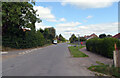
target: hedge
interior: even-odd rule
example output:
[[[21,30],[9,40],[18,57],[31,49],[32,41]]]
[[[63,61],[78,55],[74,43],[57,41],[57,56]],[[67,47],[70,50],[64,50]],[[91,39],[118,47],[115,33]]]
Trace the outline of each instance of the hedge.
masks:
[[[97,38],[92,38],[94,39],[87,40],[86,45],[87,50],[92,52],[95,53],[102,55],[109,58],[113,58],[113,51],[115,50],[114,45],[116,43],[118,48],[119,46],[120,48],[120,40],[113,38],[101,38],[103,39]]]
[[[38,31],[35,35],[33,32],[33,34],[30,32],[26,32],[25,36],[23,37],[9,36],[3,36],[2,41],[2,46],[7,47],[19,49],[30,48],[42,46],[48,43],[49,42],[46,42],[43,35],[39,32]]]

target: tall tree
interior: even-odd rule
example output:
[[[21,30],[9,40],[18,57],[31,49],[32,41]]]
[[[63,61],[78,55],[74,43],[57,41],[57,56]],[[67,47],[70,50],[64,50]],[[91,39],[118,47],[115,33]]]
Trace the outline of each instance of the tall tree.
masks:
[[[3,2],[2,5],[2,21],[3,19],[2,24],[2,31],[3,35],[8,34],[6,35],[13,33],[11,34],[15,34],[15,35],[19,33],[20,29],[23,27],[27,27],[33,29],[31,30],[35,30],[35,24],[36,22],[40,22],[42,21],[38,18],[37,17],[36,12],[38,12],[33,9],[33,5],[31,3],[25,2]]]
[[[70,38],[69,39],[70,42],[72,43],[78,40],[78,38],[74,35],[76,34],[72,34]]]
[[[111,37],[113,36],[109,34],[105,37]]]
[[[101,34],[100,33],[99,38],[105,38],[106,36],[106,34]]]
[[[47,30],[49,35],[48,39],[53,40],[55,38],[56,32],[54,28],[52,27],[48,28],[45,28],[45,30]]]
[[[59,38],[60,41],[65,41],[66,40],[60,33]]]
[[[49,39],[49,33],[48,29],[44,29],[44,30],[43,34],[45,39]]]
[[[28,47],[27,42],[32,42],[30,43],[36,46],[37,44],[35,42],[36,38],[35,31],[35,24],[36,22],[40,22],[42,21],[38,18],[37,17],[38,15],[36,13],[37,11],[33,9],[33,7],[34,3],[24,2],[3,2],[2,5],[2,28],[3,42],[3,46],[11,47],[13,48],[18,47],[16,48],[20,47],[19,48],[22,46],[26,46],[27,45]],[[31,29],[31,31],[30,32],[26,31],[24,33],[23,28],[27,28],[26,27]],[[30,47],[32,47],[31,45]]]
[[[56,39],[59,40],[59,36],[57,35],[56,34]]]

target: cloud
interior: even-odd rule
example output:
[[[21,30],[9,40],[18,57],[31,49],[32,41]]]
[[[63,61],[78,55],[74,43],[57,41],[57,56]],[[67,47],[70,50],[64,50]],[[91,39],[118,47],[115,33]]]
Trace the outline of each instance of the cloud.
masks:
[[[73,27],[77,26],[81,24],[80,22],[70,22],[68,23],[61,23],[56,25],[56,27],[64,27],[62,28],[67,27]]]
[[[60,21],[65,22],[67,20],[65,18],[61,18]]]
[[[62,34],[65,38],[69,38],[69,34],[73,31],[70,31],[75,28],[77,28],[75,27],[81,24],[80,22],[70,22],[66,23],[62,23],[54,25],[56,26],[55,30],[56,28],[57,34]]]
[[[37,10],[37,14],[39,14],[39,16],[38,17],[45,20],[49,22],[65,22],[67,20],[64,18],[60,18],[60,20],[56,20],[56,17],[51,13],[51,9],[47,7],[37,6],[32,7],[35,9],[33,10]]]
[[[120,0],[62,0],[61,4],[64,6],[68,4],[73,5],[71,6],[75,6],[82,9],[93,8],[103,8],[111,6],[114,2],[118,2]]]
[[[89,19],[93,17],[94,16],[88,16],[85,18]]]
[[[47,7],[37,6],[32,7],[36,10],[38,10],[37,13],[38,15],[39,13],[39,18],[43,19],[50,22],[56,22],[57,21],[55,16],[51,13],[51,9]]]
[[[75,34],[79,34],[80,36],[89,35],[94,33],[98,35],[103,33],[110,34],[114,35],[114,34],[118,33],[118,23],[116,22],[112,22],[114,23],[109,23],[97,24],[83,25],[77,24],[79,25],[75,24],[77,25],[69,25],[69,26],[65,24],[60,24],[56,25],[56,30],[58,34],[62,33],[64,37],[65,36],[68,40],[70,36],[70,35],[74,33]]]
[[[98,24],[94,24],[83,26],[79,26],[77,31],[75,32],[79,32],[79,31],[83,34],[80,35],[85,34],[83,35],[87,34],[91,34],[94,33],[99,34],[104,33],[108,33],[112,34],[113,33],[117,33],[118,27],[118,23],[116,22],[114,23],[108,23]],[[80,31],[80,30],[81,30],[82,31]]]
[[[43,23],[35,23],[36,29],[37,30],[39,30],[41,28],[42,29],[50,27],[53,27],[51,26],[46,25]]]

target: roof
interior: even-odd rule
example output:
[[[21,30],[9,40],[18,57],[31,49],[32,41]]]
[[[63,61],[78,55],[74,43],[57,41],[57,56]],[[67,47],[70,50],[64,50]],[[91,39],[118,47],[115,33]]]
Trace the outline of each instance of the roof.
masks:
[[[85,36],[87,35],[83,36],[87,39],[92,39],[90,38],[99,37],[97,35],[93,33],[94,34],[89,35],[91,36]]]
[[[97,35],[93,33],[93,34],[90,35],[90,37],[93,36],[97,37]]]
[[[117,38],[120,39],[120,33],[119,33],[115,35],[114,34],[113,38]]]

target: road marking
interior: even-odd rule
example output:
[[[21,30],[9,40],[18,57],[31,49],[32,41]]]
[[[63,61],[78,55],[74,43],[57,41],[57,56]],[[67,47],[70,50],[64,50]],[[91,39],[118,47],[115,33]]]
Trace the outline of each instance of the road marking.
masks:
[[[23,53],[18,53],[21,54]]]
[[[7,54],[9,52],[1,52],[1,54]]]
[[[28,54],[28,53],[32,54],[34,50],[35,51],[43,48],[38,48],[36,49],[28,50],[24,52],[18,53],[20,55]]]

